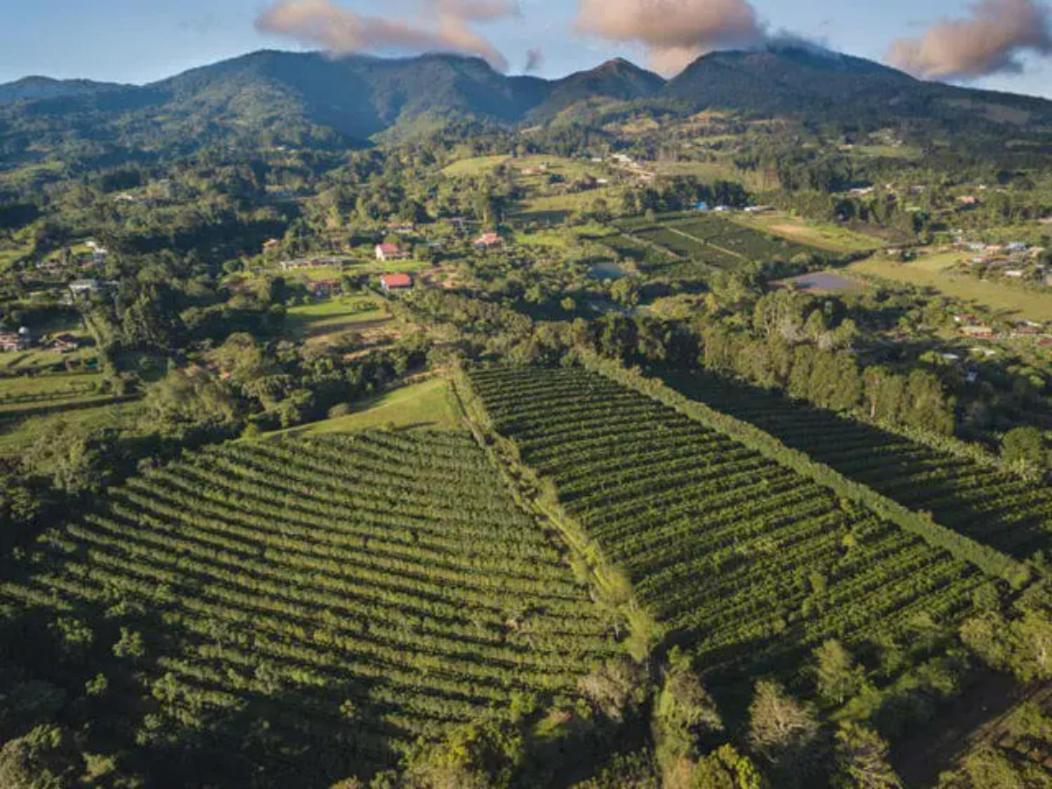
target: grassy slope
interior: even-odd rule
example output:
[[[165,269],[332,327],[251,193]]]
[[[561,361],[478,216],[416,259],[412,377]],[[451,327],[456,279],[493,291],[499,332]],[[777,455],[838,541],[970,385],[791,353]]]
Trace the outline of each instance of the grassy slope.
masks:
[[[947,253],[923,257],[908,263],[901,263],[878,257],[871,257],[851,265],[849,270],[920,287],[931,287],[950,297],[967,301],[974,301],[995,310],[1035,320],[1047,320],[1052,313],[1052,294],[1033,291],[1001,283],[986,281],[966,275],[952,273],[950,269],[962,259],[960,253]]]
[[[747,227],[822,249],[842,254],[875,250],[883,246],[882,240],[829,224],[808,222],[791,216],[782,212],[770,212],[756,215],[738,214],[731,216],[732,221]]]
[[[314,434],[352,432],[389,425],[402,428],[417,427],[452,429],[459,425],[459,416],[453,404],[448,381],[440,376],[400,388],[384,394],[366,403],[353,413],[344,416],[317,422],[288,431],[289,433]]]

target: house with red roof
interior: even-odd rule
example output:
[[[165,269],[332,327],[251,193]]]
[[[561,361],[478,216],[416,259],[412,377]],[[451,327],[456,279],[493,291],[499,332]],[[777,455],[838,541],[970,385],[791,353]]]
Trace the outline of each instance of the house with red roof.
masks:
[[[386,292],[411,288],[413,283],[412,278],[409,274],[403,273],[389,273],[381,276],[380,281],[382,289]]]
[[[502,247],[504,242],[502,237],[498,234],[494,232],[485,232],[473,242],[473,246],[479,250],[487,250]]]
[[[376,245],[375,250],[376,259],[381,261],[404,260],[410,257],[409,253],[403,249],[400,245],[393,243],[382,243]]]

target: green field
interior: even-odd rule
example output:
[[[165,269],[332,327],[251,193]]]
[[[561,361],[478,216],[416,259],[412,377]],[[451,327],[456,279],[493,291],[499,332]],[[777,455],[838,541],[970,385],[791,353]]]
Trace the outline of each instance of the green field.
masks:
[[[828,251],[842,254],[868,252],[881,248],[885,243],[880,239],[859,233],[831,224],[806,221],[777,210],[756,214],[737,212],[729,216],[731,220],[741,225],[773,235]]]
[[[34,559],[9,570],[0,584],[0,607],[9,613],[7,627],[55,629],[81,634],[73,653],[57,640],[26,658],[22,669],[43,689],[55,666],[85,677],[104,676],[107,689],[99,700],[80,682],[70,684],[64,703],[98,708],[92,719],[124,748],[161,736],[166,747],[152,754],[154,774],[173,786],[192,785],[191,775],[212,775],[217,786],[245,785],[246,773],[260,786],[320,786],[394,767],[420,737],[429,742],[482,715],[508,720],[527,696],[545,709],[574,709],[577,680],[616,649],[610,630],[537,520],[518,509],[487,457],[467,432],[371,433],[226,444],[198,452],[111,489],[99,508],[45,534],[33,549]]]
[[[1038,321],[1047,321],[1052,314],[1052,292],[1033,291],[999,282],[986,281],[966,274],[953,273],[952,268],[967,257],[964,253],[951,252],[923,256],[911,262],[899,262],[877,255],[852,264],[848,270],[859,273],[923,288],[932,288],[952,298],[981,305],[997,312]]]
[[[347,415],[322,421],[291,429],[288,433],[317,434],[351,432],[383,427],[407,428],[454,429],[460,425],[460,419],[448,382],[445,378],[437,376],[425,381],[402,387],[355,406],[355,411]]]
[[[31,376],[24,375],[0,378],[0,414],[9,415],[22,411],[60,405],[77,405],[108,398],[108,394],[99,388],[104,379],[101,373],[57,373]]]
[[[449,165],[442,170],[443,174],[449,177],[469,177],[487,174],[512,158],[507,155],[471,157],[459,160]]]
[[[832,491],[660,403],[597,374],[580,369],[499,368],[473,371],[470,382],[498,433],[512,439],[523,462],[554,485],[559,504],[597,546],[606,560],[625,570],[640,601],[675,643],[689,649],[699,670],[761,672],[798,669],[798,660],[826,639],[835,637],[852,646],[908,636],[913,616],[921,612],[951,626],[971,609],[971,594],[983,581],[983,573],[858,505],[839,499]]]
[[[389,319],[390,315],[382,301],[374,296],[337,296],[308,304],[291,307],[287,312],[287,323],[295,335],[301,338],[312,337],[352,329],[363,324]]]
[[[85,435],[102,428],[126,429],[137,421],[140,413],[140,404],[135,402],[108,402],[101,405],[81,405],[76,408],[69,408],[50,413],[28,416],[14,415],[8,418],[0,417],[0,456],[12,456],[20,453],[44,436],[49,435],[60,426],[71,428],[74,432]]]

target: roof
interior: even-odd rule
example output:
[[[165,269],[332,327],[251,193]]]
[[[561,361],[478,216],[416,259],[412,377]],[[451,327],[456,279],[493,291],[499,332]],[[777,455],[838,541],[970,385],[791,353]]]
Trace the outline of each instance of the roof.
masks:
[[[496,233],[492,232],[483,233],[475,242],[477,244],[493,244],[500,243],[504,240]]]
[[[384,253],[397,253],[400,249],[399,244],[389,243],[382,243],[377,245],[377,249]]]
[[[412,279],[410,275],[405,273],[394,273],[390,274],[386,274],[381,277],[381,283],[388,287],[410,287],[412,284]]]

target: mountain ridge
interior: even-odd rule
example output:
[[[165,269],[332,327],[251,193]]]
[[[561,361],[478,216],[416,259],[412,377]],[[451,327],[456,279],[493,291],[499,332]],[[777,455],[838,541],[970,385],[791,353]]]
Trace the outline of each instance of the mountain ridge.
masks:
[[[728,110],[752,117],[781,115],[869,123],[907,119],[928,123],[935,119],[951,130],[965,123],[1052,125],[1052,100],[975,90],[919,80],[882,64],[809,46],[784,44],[757,50],[730,50],[704,54],[669,81],[620,57],[552,81],[529,75],[504,76],[479,57],[438,53],[398,59],[359,55],[335,58],[319,53],[264,49],[189,70],[142,86],[34,77],[0,85],[0,120],[10,138],[4,145],[9,154],[27,156],[35,143],[93,134],[92,141],[111,150],[187,152],[209,144],[313,144],[330,146],[367,145],[378,140],[409,136],[461,121],[513,127],[554,121],[588,123],[597,110],[654,111],[688,114],[707,109]]]

